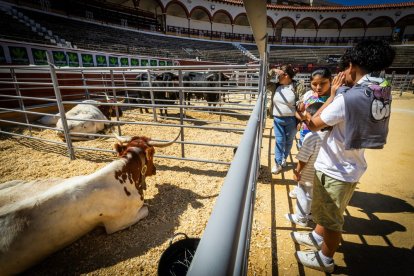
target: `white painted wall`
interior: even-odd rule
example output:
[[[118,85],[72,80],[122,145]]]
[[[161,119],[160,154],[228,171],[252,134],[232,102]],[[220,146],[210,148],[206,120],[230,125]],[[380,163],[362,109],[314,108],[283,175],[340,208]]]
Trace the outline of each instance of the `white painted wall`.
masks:
[[[342,29],[341,33],[341,37],[348,37],[363,36],[365,31],[363,30],[365,29],[359,29],[354,28],[350,29]]]
[[[190,22],[190,28],[194,29],[205,30],[211,31],[210,30],[211,26],[210,22],[195,20],[196,19],[191,19]]]
[[[243,34],[252,34],[252,32],[250,26],[244,26],[238,25],[234,25],[234,33]]]
[[[318,33],[318,37],[337,37],[339,34],[339,30],[335,29],[319,29]]]
[[[407,26],[404,31],[404,35],[414,34],[414,25],[410,26]]]
[[[316,35],[316,30],[314,29],[309,29],[311,30],[305,29],[297,29],[296,33],[296,37],[315,37]]]
[[[267,33],[269,36],[273,36],[274,34],[273,28],[269,27],[267,29]]]
[[[381,28],[371,28],[367,29],[366,34],[366,36],[388,36],[392,34],[392,32],[393,28],[389,27],[385,27]]]
[[[297,23],[302,19],[308,17],[315,18],[318,24],[328,18],[335,18],[342,24],[352,18],[358,18],[363,19],[367,25],[372,21],[381,16],[386,16],[391,18],[395,22],[400,18],[409,14],[414,14],[414,7],[398,7],[400,8],[380,9],[349,10],[345,9],[341,11],[340,9],[333,11],[310,11],[289,9],[277,10],[267,10],[267,15],[276,23],[280,18],[287,17],[291,18]],[[219,10],[225,10],[229,12],[234,19],[241,13],[245,12],[244,6],[230,5],[225,3],[217,2],[213,2],[205,0],[183,0],[182,2],[190,12],[194,7],[201,6],[205,7],[212,15]],[[167,15],[167,25],[182,27],[188,27],[188,19],[175,17]],[[343,29],[340,36],[348,37],[363,36],[365,31],[363,28],[357,29]],[[375,28],[373,29],[368,29],[367,34],[371,36],[387,35],[391,34],[391,28]],[[338,31],[330,29],[321,29],[318,33],[318,37],[338,37]],[[231,32],[231,24],[223,24],[213,23],[213,30],[227,32]],[[234,25],[234,33],[247,34],[251,34],[250,28],[245,26]],[[192,22],[191,28],[206,30],[210,30],[209,24],[198,22]],[[315,36],[315,30],[298,30],[295,36]],[[294,36],[295,32],[294,29],[282,29],[282,36]],[[414,34],[414,26],[407,26],[404,34]],[[273,28],[267,28],[268,35],[273,35]],[[165,5],[172,0],[159,0]],[[300,18],[296,19],[296,14],[300,14]],[[400,16],[395,15],[400,12]],[[214,4],[214,10],[211,8]]]
[[[231,33],[232,32],[232,28],[231,24],[227,24],[217,23],[213,22],[212,26],[212,30],[214,31],[218,31]]]
[[[282,33],[281,36],[293,37],[295,34],[295,33],[294,29],[282,29]]]
[[[167,25],[169,25],[177,27],[181,27],[188,28],[188,19],[184,18],[171,16],[167,16],[166,21]]]

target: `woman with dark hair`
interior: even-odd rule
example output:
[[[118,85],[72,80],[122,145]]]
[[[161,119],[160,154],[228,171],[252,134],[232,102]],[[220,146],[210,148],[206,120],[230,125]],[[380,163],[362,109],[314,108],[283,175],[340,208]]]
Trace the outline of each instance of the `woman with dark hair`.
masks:
[[[296,83],[292,80],[296,74],[296,70],[290,65],[283,65],[278,68],[270,70],[269,75],[269,81],[275,85],[269,85],[272,89],[271,104],[272,102],[272,113],[274,120],[274,130],[276,143],[275,148],[275,165],[272,169],[272,174],[278,174],[286,164],[286,160],[292,148],[294,138],[297,132],[295,115],[296,111],[296,104],[298,100],[296,89]]]

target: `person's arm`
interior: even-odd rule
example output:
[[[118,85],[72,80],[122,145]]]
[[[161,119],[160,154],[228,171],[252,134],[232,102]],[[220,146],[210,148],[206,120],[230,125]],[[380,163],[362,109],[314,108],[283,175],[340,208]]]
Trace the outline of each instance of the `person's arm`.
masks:
[[[296,181],[300,181],[301,177],[301,172],[306,165],[308,163],[299,160],[297,164],[296,169],[293,170],[294,176],[293,174],[293,179]]]
[[[343,85],[345,80],[345,76],[344,72],[340,72],[333,80],[331,86],[331,94],[329,98],[327,100],[321,107],[312,117],[309,121],[306,121],[306,118],[301,117],[305,120],[309,130],[314,131],[318,131],[324,128],[329,126],[320,118],[320,115],[323,110],[332,103],[336,95],[336,92],[339,87]]]

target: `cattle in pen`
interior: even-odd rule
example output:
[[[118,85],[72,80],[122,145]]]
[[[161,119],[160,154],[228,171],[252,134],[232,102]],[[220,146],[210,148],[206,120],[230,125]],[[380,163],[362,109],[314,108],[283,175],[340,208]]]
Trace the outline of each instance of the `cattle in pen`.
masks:
[[[221,72],[190,72],[185,74],[183,78],[185,87],[198,87],[205,88],[205,91],[199,91],[187,92],[185,97],[188,104],[192,97],[199,99],[204,98],[207,102],[208,106],[216,106],[220,100],[220,96],[221,92],[216,90],[209,91],[208,92],[209,88],[218,87],[223,87],[226,82],[231,78],[225,74]]]
[[[165,147],[171,145],[178,139],[179,135],[174,140],[167,142],[156,142],[146,137],[117,137],[118,141],[114,147],[120,158],[89,175],[79,176],[66,179],[53,179],[30,181],[21,181],[17,180],[0,184],[0,275],[14,275],[20,273],[83,236],[98,226],[103,226],[108,234],[124,229],[136,223],[148,215],[148,208],[144,203],[144,191],[146,187],[145,178],[156,174],[156,169],[154,163],[154,147]]]
[[[174,87],[178,86],[178,75],[170,72],[165,72],[157,74],[142,73],[138,74],[136,78],[138,87],[152,87],[156,88],[152,92],[153,98],[156,105],[160,106],[160,115],[164,115],[167,116],[168,114],[166,105],[172,105],[179,97],[177,92],[168,90],[164,91],[158,88],[167,87]],[[151,94],[150,90],[141,90],[136,92],[136,99],[137,103],[144,105],[150,105],[152,102]],[[147,107],[140,107],[140,111],[142,114],[144,109],[147,114],[149,112]],[[148,76],[150,76],[150,80],[149,82]]]
[[[102,122],[104,121],[111,120],[111,117],[116,117],[116,106],[108,105],[102,105],[100,102],[92,100],[86,100],[77,105],[70,110],[65,114],[66,116],[68,128],[72,140],[86,140],[92,138],[92,137],[81,135],[84,134],[95,134],[105,129],[105,127],[109,126],[109,122]],[[57,132],[58,136],[64,139],[63,127],[63,123],[61,118],[57,121],[56,126],[60,131]],[[118,107],[118,115],[122,117],[122,110]],[[108,98],[107,101],[109,103],[114,103],[114,101]],[[74,133],[82,133],[80,135]],[[100,121],[93,121],[95,120],[102,120]]]

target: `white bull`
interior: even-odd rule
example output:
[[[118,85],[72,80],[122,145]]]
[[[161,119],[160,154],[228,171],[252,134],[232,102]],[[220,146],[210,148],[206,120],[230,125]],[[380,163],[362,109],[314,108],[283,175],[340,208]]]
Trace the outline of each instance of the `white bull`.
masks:
[[[108,105],[100,106],[92,105],[95,104],[99,104],[101,103],[96,101],[90,100],[86,100],[82,103],[94,103],[92,104],[79,104],[74,107],[66,113],[68,127],[69,133],[75,132],[89,134],[87,133],[93,134],[97,133],[105,129],[105,122],[99,122],[89,121],[90,120],[110,120],[110,116],[111,117],[115,116],[115,112],[113,111],[113,107]],[[63,124],[60,118],[56,124],[57,129],[63,130]],[[73,140],[81,140],[86,139],[81,136],[71,135]],[[58,134],[61,138],[65,138],[63,132],[59,131]],[[88,120],[88,121],[79,121],[75,119]]]
[[[104,226],[108,234],[121,230],[134,224],[148,215],[148,209],[144,204],[143,190],[145,189],[145,177],[154,175],[156,171],[153,161],[154,147],[163,147],[171,145],[178,137],[174,140],[166,143],[156,143],[145,137],[135,137],[122,141],[114,146],[120,158],[92,174],[65,179],[58,179],[27,181],[11,181],[0,185],[0,275],[8,275],[20,273],[43,259],[52,253],[68,245],[100,225]]]

